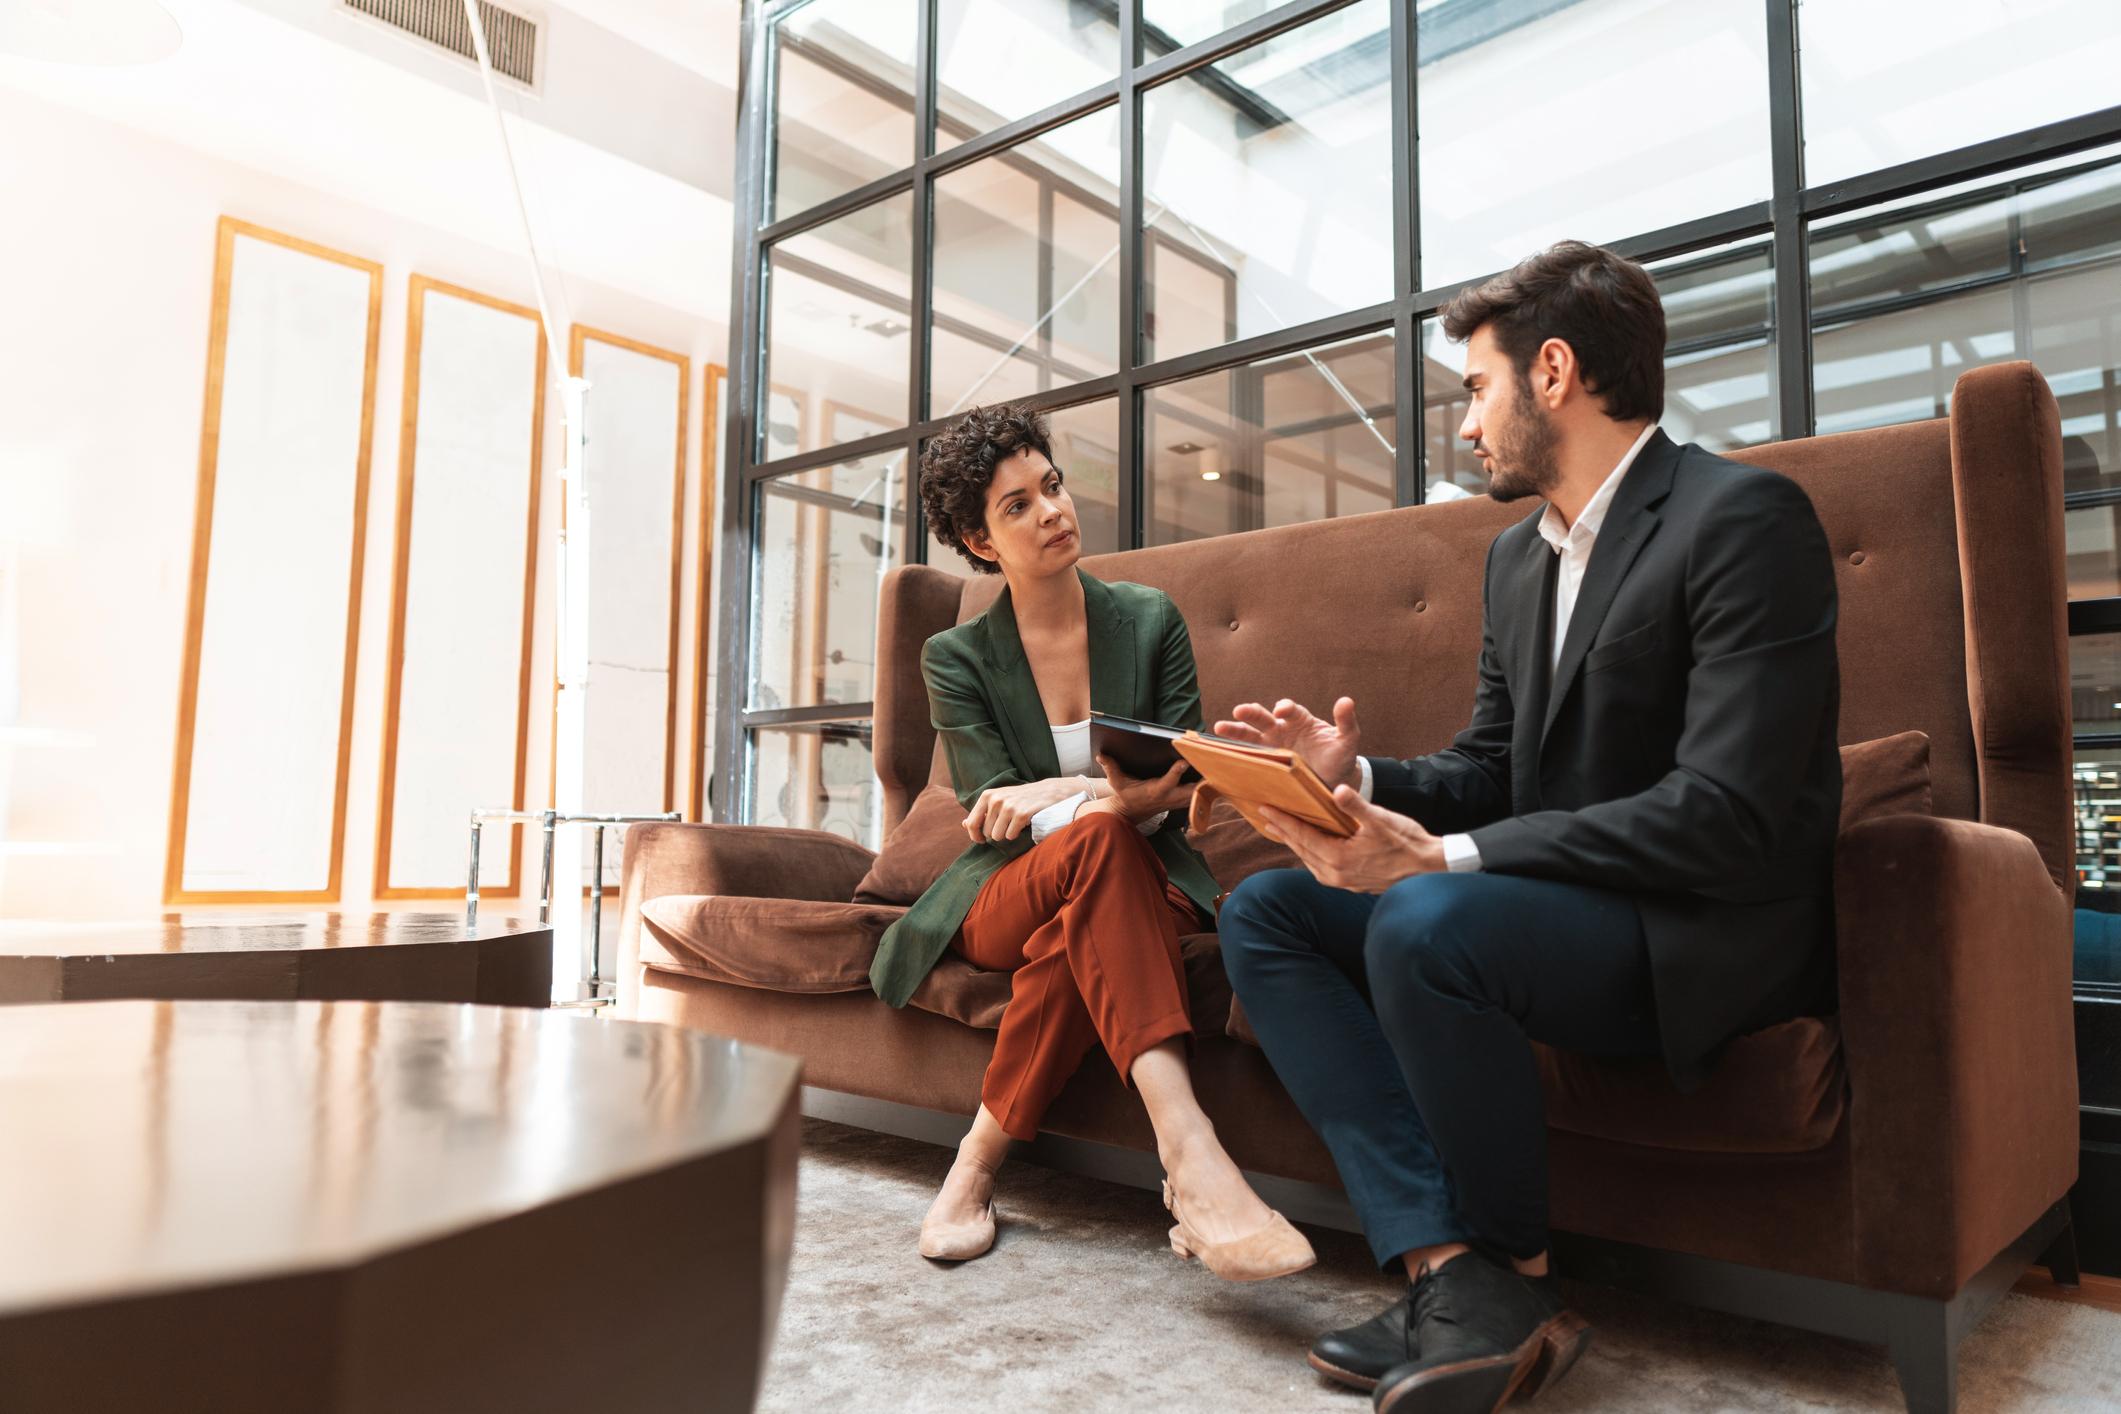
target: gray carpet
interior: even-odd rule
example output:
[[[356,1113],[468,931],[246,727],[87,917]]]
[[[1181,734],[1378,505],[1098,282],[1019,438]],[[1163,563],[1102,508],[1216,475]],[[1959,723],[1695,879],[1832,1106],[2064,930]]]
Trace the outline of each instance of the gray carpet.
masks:
[[[1367,1414],[1368,1400],[1320,1379],[1302,1361],[1315,1332],[1367,1316],[1393,1294],[1354,1236],[1310,1229],[1321,1261],[1303,1275],[1250,1287],[1226,1284],[1168,1252],[1166,1217],[1156,1194],[1018,1163],[1003,1172],[996,1204],[1004,1225],[993,1253],[953,1269],[926,1263],[915,1251],[916,1228],[951,1157],[946,1149],[806,1120],[795,1259],[761,1406],[767,1410],[904,1409],[1316,1411]],[[1882,1349],[1573,1284],[1569,1296],[1595,1326],[1593,1346],[1569,1377],[1532,1406],[1547,1414],[1592,1411],[1902,1410],[1897,1382]],[[1963,1412],[2121,1409],[2121,1314],[2010,1294],[1962,1347]]]

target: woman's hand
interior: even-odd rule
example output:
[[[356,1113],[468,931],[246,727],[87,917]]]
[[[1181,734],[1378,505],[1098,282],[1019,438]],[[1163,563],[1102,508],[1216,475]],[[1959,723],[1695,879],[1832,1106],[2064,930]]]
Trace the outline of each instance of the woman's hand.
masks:
[[[1110,756],[1100,755],[1097,759],[1112,789],[1112,795],[1097,803],[1137,824],[1162,812],[1184,808],[1188,803],[1196,787],[1194,782],[1181,782],[1181,778],[1190,766],[1182,759],[1159,778],[1143,779],[1128,776]]]
[[[1038,812],[1084,790],[1088,782],[1080,777],[1049,779],[1011,786],[989,788],[981,794],[962,823],[974,844],[1015,839]]]
[[[1307,762],[1329,789],[1358,782],[1359,731],[1353,699],[1343,696],[1335,702],[1330,723],[1289,699],[1281,699],[1271,710],[1254,702],[1235,707],[1232,720],[1217,721],[1213,733],[1236,741],[1292,750]]]

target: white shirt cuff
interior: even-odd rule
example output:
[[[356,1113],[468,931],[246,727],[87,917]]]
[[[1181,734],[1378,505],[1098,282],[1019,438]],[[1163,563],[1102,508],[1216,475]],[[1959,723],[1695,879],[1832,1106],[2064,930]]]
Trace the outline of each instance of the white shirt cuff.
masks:
[[[1088,792],[1078,791],[1034,814],[1029,823],[1029,834],[1034,844],[1073,821],[1076,810],[1090,799]]]
[[[1451,834],[1443,837],[1441,842],[1448,870],[1452,872],[1480,872],[1484,866],[1477,848],[1468,834]]]
[[[1144,835],[1154,834],[1164,823],[1168,817],[1169,811],[1163,811],[1138,823],[1137,828]]]
[[[1358,756],[1359,780],[1357,784],[1358,793],[1365,802],[1372,801],[1374,788],[1374,774],[1370,763],[1366,757]]]

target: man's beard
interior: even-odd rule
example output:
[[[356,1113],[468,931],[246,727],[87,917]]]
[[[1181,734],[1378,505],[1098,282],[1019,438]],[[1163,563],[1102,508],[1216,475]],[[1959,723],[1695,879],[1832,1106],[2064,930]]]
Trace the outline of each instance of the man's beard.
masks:
[[[1558,482],[1557,438],[1549,416],[1536,402],[1528,387],[1520,386],[1514,399],[1512,432],[1491,444],[1489,496],[1498,502],[1508,502],[1534,496],[1546,496]]]

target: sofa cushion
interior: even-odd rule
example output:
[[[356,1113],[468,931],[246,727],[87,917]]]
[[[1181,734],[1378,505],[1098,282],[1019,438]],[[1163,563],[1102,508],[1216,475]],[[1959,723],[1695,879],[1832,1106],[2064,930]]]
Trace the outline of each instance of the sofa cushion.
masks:
[[[912,904],[971,843],[961,823],[967,814],[948,785],[930,785],[920,792],[905,818],[887,835],[882,848],[856,889],[854,898],[857,903]]]
[[[847,992],[867,989],[870,963],[883,931],[906,910],[895,906],[707,895],[663,895],[643,904],[639,959],[645,967],[736,985],[785,992]]]
[[[1011,993],[1011,972],[976,969],[954,951],[947,951],[909,999],[911,1005],[980,1029],[997,1029]],[[1197,1038],[1223,1035],[1233,998],[1222,968],[1216,934],[1206,933],[1181,937],[1181,951],[1187,974],[1189,1009]]]
[[[1928,736],[1919,730],[1842,746],[1843,794],[1839,829],[1844,832],[1866,819],[1893,814],[1932,814],[1932,800]]]
[[[1796,1153],[1822,1148],[1832,1141],[1847,1107],[1847,1083],[1838,1023],[1834,1018],[1796,1018],[1731,1041],[1700,1089],[1683,1095],[1672,1084],[1661,1058],[1599,1059],[1535,1045],[1550,1127],[1590,1137],[1662,1149],[1730,1153]]]

